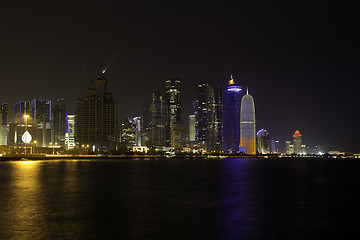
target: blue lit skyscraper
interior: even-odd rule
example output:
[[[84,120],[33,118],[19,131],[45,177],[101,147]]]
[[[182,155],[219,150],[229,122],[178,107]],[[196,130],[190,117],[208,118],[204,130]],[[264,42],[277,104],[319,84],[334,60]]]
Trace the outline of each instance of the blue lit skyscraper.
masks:
[[[231,78],[226,89],[224,90],[223,95],[223,109],[222,118],[223,140],[223,151],[230,151],[234,152],[239,151],[240,137],[240,107],[241,99],[240,94],[242,89],[240,85],[236,85],[233,78],[231,74]]]

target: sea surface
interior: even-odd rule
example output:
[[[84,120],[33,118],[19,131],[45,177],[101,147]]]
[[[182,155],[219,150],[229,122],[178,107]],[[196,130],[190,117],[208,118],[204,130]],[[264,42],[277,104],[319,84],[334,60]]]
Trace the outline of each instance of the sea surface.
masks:
[[[229,158],[227,159],[123,159],[14,161],[0,162],[0,239],[169,239],[277,239],[360,239],[360,160],[352,159],[261,159]]]

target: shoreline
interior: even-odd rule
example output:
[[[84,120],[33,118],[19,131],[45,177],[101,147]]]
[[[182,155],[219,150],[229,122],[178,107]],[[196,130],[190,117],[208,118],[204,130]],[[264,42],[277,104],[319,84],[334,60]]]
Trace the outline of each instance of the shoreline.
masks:
[[[10,155],[0,156],[0,162],[5,161],[24,161],[29,160],[33,161],[38,160],[54,160],[83,159],[119,159],[177,159],[181,158],[188,159],[196,159],[194,158],[203,159],[215,159],[238,158],[251,158],[274,159],[307,159],[311,158],[322,159],[340,159],[345,158],[340,156],[322,155],[297,156],[291,155],[213,155],[215,156],[207,155],[178,155],[169,157],[162,155],[40,155],[23,154],[19,155]],[[355,158],[353,157],[346,157],[349,158]]]

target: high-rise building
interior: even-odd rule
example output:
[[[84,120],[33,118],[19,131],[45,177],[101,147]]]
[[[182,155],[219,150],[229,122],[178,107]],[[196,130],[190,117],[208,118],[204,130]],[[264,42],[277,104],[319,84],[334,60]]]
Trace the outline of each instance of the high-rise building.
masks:
[[[210,84],[206,82],[203,82],[198,84],[197,96],[196,109],[195,115],[197,126],[196,142],[197,141],[198,141],[205,144],[206,141],[207,131],[206,123],[207,105],[206,88],[210,88]]]
[[[137,146],[141,146],[141,117],[136,117],[132,118],[128,118],[128,120],[131,124],[135,126],[135,144],[133,145]]]
[[[25,115],[29,115],[30,117],[30,102],[28,101],[20,101],[15,104],[14,103],[13,110],[13,123],[22,123],[23,121],[23,116]]]
[[[0,103],[0,145],[7,145],[7,134],[8,116],[8,104],[6,103]]]
[[[65,142],[66,124],[66,109],[62,99],[58,99],[53,109],[52,110],[52,143],[56,143],[60,146],[65,146]]]
[[[120,145],[123,146],[136,146],[136,137],[137,133],[136,124],[133,124],[132,119],[133,118],[130,118],[126,119],[122,119],[120,122]]]
[[[75,115],[73,114],[67,114],[66,117],[65,137],[65,148],[68,150],[73,149],[76,147],[75,136]]]
[[[208,152],[217,152],[221,151],[222,147],[223,138],[222,133],[222,125],[221,121],[222,113],[222,89],[218,87],[213,87],[208,85],[206,88],[206,103],[207,101],[206,108],[207,109],[206,116],[206,148]]]
[[[271,144],[270,142],[271,148],[271,153],[280,153],[279,144],[279,140],[271,140]]]
[[[258,131],[256,135],[257,137],[257,151],[262,154],[268,154],[271,152],[270,147],[270,135],[269,131],[265,130],[266,129],[262,129]]]
[[[89,145],[92,150],[99,151],[108,151],[117,149],[118,121],[118,105],[111,93],[107,92],[107,80],[103,74],[102,74],[95,82],[96,87],[90,86],[87,91],[87,96],[77,99],[76,104],[77,108],[76,119],[76,140],[80,147]]]
[[[166,146],[171,146],[171,141],[172,137],[171,135],[173,131],[172,130],[175,126],[175,124],[179,124],[181,121],[181,81],[177,79],[170,79],[166,81],[165,104],[165,117],[166,125],[165,129],[166,135]]]
[[[37,140],[36,146],[46,147],[50,145],[50,143],[54,144],[56,143],[52,142],[51,135],[51,122],[52,118],[51,109],[51,101],[49,100],[35,99],[31,102],[30,106],[31,108],[31,113],[30,120],[36,128],[36,142]]]
[[[166,142],[165,115],[165,100],[162,94],[160,93],[153,93],[152,97],[151,108],[150,106],[151,112],[151,129],[152,133],[151,135],[152,141],[152,145],[159,146],[166,146]]]
[[[223,97],[223,103],[222,101],[223,107],[222,121],[223,139],[223,151],[230,151],[235,152],[239,151],[240,137],[240,110],[241,98],[240,94],[242,89],[241,86],[237,85],[231,74],[231,78],[226,89],[224,90]]]
[[[222,139],[221,117],[222,109],[222,91],[220,88],[211,86],[211,84],[206,82],[202,82],[198,84],[197,101],[193,103],[195,119],[195,141],[198,141],[208,152],[217,151],[221,151]]]
[[[196,131],[195,124],[195,115],[190,115],[189,118],[189,141],[195,141],[195,135]]]
[[[293,154],[294,152],[294,145],[291,144],[291,141],[286,141],[286,154]]]
[[[151,144],[151,113],[150,108],[148,104],[144,104],[143,107],[141,119],[142,119],[141,124],[141,141],[143,146],[150,146]]]
[[[249,96],[248,89],[246,95],[243,96],[241,102],[240,124],[240,146],[245,148],[248,155],[249,154],[256,154],[256,149],[255,118],[255,106],[253,97],[250,94]]]
[[[184,130],[184,126],[181,122],[177,122],[172,126],[171,139],[171,147],[175,149],[176,150],[181,150],[183,146],[183,140]]]
[[[294,134],[293,133],[293,137],[294,153],[297,154],[301,154],[303,153],[302,149],[301,145],[302,147],[302,142],[301,137],[302,139],[302,134],[300,134],[299,130],[296,130]]]
[[[199,101],[195,100],[193,101],[192,102],[194,115],[195,125],[195,140],[193,141],[198,141],[198,102]]]

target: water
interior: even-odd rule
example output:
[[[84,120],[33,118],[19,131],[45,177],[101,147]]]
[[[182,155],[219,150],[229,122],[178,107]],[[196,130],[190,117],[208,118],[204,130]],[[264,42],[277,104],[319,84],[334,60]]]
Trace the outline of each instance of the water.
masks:
[[[80,161],[76,160],[64,160],[0,162],[0,239],[194,239],[350,239],[360,236],[358,232],[360,193],[360,161],[348,159],[337,160],[321,159],[296,160],[292,159],[235,159],[185,159],[133,160],[129,159]]]

